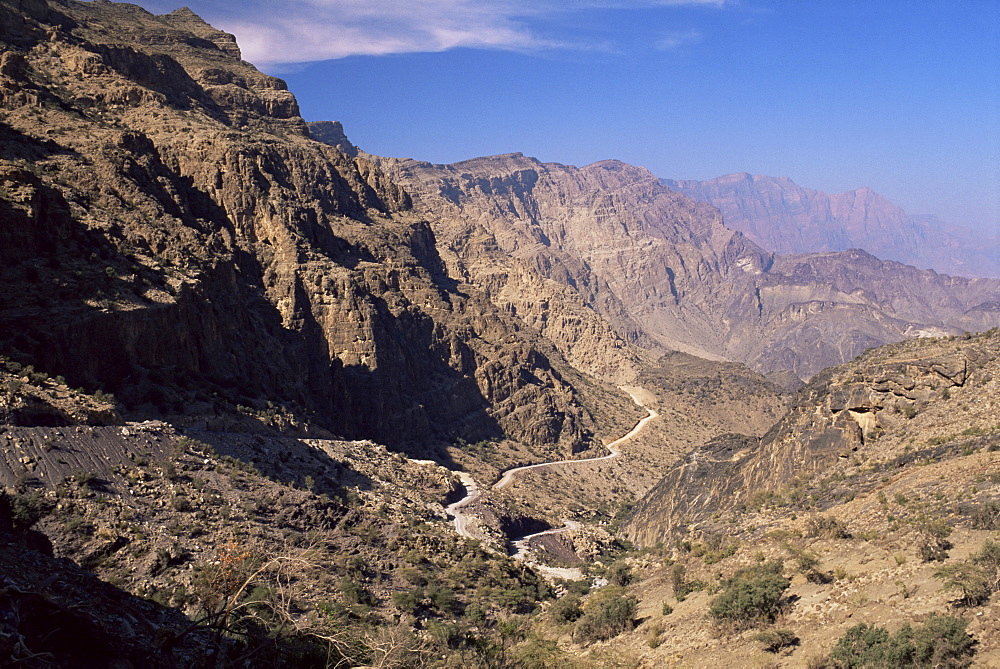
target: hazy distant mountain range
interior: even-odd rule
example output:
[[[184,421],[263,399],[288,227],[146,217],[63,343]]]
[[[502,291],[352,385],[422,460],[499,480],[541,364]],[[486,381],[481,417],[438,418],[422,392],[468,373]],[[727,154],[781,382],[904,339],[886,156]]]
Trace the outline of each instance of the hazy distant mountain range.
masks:
[[[983,235],[969,229],[948,224],[933,216],[911,215],[868,187],[837,194],[831,194],[798,186],[788,178],[735,173],[704,181],[662,179],[663,184],[698,201],[708,203],[720,209],[727,227],[741,232],[766,249],[779,254],[788,254],[841,251],[853,248],[863,249],[881,258],[959,276],[1000,277],[1000,237]]]

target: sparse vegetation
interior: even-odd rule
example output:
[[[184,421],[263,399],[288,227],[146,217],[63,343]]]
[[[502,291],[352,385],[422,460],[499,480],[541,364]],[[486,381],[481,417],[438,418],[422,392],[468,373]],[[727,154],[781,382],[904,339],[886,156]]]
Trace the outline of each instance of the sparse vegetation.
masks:
[[[969,559],[943,566],[935,572],[934,576],[943,582],[945,589],[962,592],[960,603],[969,606],[985,603],[996,592],[1000,591],[1000,542],[987,539],[979,552],[972,555]]]
[[[671,572],[671,578],[674,595],[678,602],[684,601],[687,596],[693,592],[699,591],[705,589],[705,583],[700,580],[686,580],[686,567],[680,563],[672,565]]]
[[[759,632],[754,636],[754,640],[761,644],[763,650],[767,652],[776,653],[781,650],[793,646],[798,645],[799,639],[797,635],[790,630],[784,629],[777,629],[773,630],[767,630]]]
[[[1000,501],[992,500],[986,500],[974,508],[969,516],[969,524],[973,529],[982,530],[996,530],[1000,529]]]
[[[743,629],[773,622],[781,608],[785,590],[789,587],[791,581],[782,575],[782,562],[774,561],[757,566],[740,569],[731,577],[722,583],[723,592],[711,602],[709,613],[719,624],[734,630]]]
[[[117,26],[138,14],[118,7],[38,1],[3,9],[15,21],[3,29],[0,197],[5,259],[0,311],[7,316],[0,359],[0,440],[12,492],[0,492],[0,662],[71,667],[22,639],[30,604],[51,603],[56,643],[64,616],[80,616],[89,641],[148,630],[147,658],[194,639],[202,645],[175,657],[216,667],[512,667],[539,668],[798,664],[835,641],[816,628],[838,629],[887,611],[886,627],[856,626],[836,645],[828,666],[965,666],[974,646],[958,618],[923,616],[944,598],[922,580],[932,571],[964,606],[982,606],[1000,589],[1000,544],[989,540],[966,560],[948,559],[1000,525],[996,380],[1000,334],[906,341],[858,355],[854,364],[818,372],[795,338],[803,334],[826,361],[906,324],[906,298],[879,329],[851,327],[848,340],[833,331],[868,310],[879,317],[883,288],[869,283],[864,257],[829,288],[823,262],[750,257],[718,235],[718,215],[662,194],[646,172],[636,191],[628,167],[588,168],[613,203],[555,191],[579,216],[530,198],[560,180],[561,166],[508,175],[453,174],[445,191],[455,221],[424,209],[439,190],[430,179],[414,189],[396,181],[439,168],[351,157],[311,141],[286,91],[234,57],[229,44],[185,14]],[[765,362],[812,376],[806,391],[794,398],[743,365],[675,353],[649,365],[642,323],[682,318],[666,329],[682,339],[715,330],[711,315],[729,313],[742,342],[726,355],[758,348],[742,317],[769,324],[783,303],[787,350]],[[564,517],[579,520],[582,527],[538,543],[577,551],[584,580],[549,587],[530,566],[506,557],[504,529]],[[488,486],[507,466],[605,453],[600,444],[644,413],[605,382],[634,375],[661,414],[648,434],[630,441],[625,459],[530,470],[501,494]],[[539,246],[552,222],[570,242],[594,209],[596,237],[623,222],[632,241],[594,265],[558,238],[556,257]],[[407,458],[429,458],[475,477],[483,494],[470,513],[477,540],[458,534],[443,507],[457,487],[447,470]],[[673,458],[694,474],[695,493],[680,505],[635,498],[641,490],[680,490]],[[981,282],[956,317],[967,324],[992,318],[993,285]],[[697,308],[700,298],[730,300],[756,284],[760,310]],[[136,600],[90,632],[87,590],[94,601]],[[659,320],[618,312],[651,299],[668,309]],[[658,257],[677,239],[707,258]],[[609,308],[628,336],[605,340],[603,314]],[[678,304],[638,283],[646,266]],[[54,569],[26,588],[21,565]],[[990,621],[986,608],[966,611],[976,631]],[[715,264],[747,269],[728,274],[719,293]],[[721,329],[699,343],[711,349],[730,339]],[[839,309],[841,292],[859,288],[851,309]],[[710,633],[741,632],[738,638],[705,644]],[[633,550],[624,535],[660,545]],[[618,300],[621,286],[636,287],[635,300]],[[798,595],[803,615],[782,617]],[[625,252],[628,269],[605,281]],[[511,226],[511,206],[532,220]],[[391,438],[393,451],[361,439]],[[524,250],[508,268],[507,248]],[[800,635],[813,646],[792,653]],[[823,278],[819,302],[809,285]]]
[[[549,610],[553,621],[560,624],[564,624],[574,622],[580,618],[583,614],[580,597],[571,593],[568,593],[554,602]]]
[[[589,643],[609,639],[633,628],[639,600],[634,596],[626,594],[622,588],[608,586],[591,595],[584,608],[583,616],[578,620],[574,632],[574,639],[582,643]]]
[[[943,518],[922,516],[913,523],[920,535],[920,540],[918,544],[918,552],[923,562],[941,561],[947,558],[948,550],[953,546],[947,538],[952,534],[953,528]]]
[[[662,643],[662,634],[664,629],[662,625],[658,623],[653,623],[647,632],[646,643],[650,648],[658,648]]]
[[[851,537],[844,524],[839,520],[832,516],[825,516],[821,514],[816,514],[808,519],[806,525],[806,535],[810,537],[815,537],[827,539],[847,539]]]
[[[851,628],[837,643],[826,662],[820,665],[832,669],[859,669],[871,667],[895,667],[958,668],[970,666],[975,650],[975,641],[965,631],[966,623],[963,619],[947,616],[931,615],[923,626],[915,628],[906,623],[896,634],[889,633],[885,628],[862,623]]]

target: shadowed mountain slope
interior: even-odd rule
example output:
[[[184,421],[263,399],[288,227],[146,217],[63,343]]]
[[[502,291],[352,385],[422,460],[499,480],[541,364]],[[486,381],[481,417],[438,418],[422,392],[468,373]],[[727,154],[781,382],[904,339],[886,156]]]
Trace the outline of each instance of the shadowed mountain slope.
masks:
[[[312,140],[285,85],[241,60],[233,38],[212,28],[186,9],[158,17],[130,4],[57,2],[1,3],[3,49],[0,70],[0,275],[7,287],[0,299],[0,351],[77,385],[115,393],[133,414],[187,414],[209,422],[275,407],[346,437],[371,438],[394,445],[511,438],[534,447],[566,453],[586,447],[601,428],[593,408],[609,401],[629,412],[627,399],[617,399],[567,365],[555,348],[514,315],[496,308],[481,291],[448,275],[433,232],[402,190],[369,160]]]

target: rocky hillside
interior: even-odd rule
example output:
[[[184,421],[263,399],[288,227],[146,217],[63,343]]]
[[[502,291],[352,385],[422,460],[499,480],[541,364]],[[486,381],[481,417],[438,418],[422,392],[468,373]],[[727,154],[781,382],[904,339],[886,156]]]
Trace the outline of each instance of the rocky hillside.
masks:
[[[492,633],[498,622],[528,614],[550,595],[547,587],[526,567],[457,535],[442,506],[458,490],[452,472],[430,461],[415,462],[372,442],[280,436],[273,431],[178,430],[160,420],[105,425],[106,396],[89,396],[0,358],[0,403],[20,408],[43,402],[64,412],[58,424],[45,426],[0,425],[0,660],[3,666],[90,668],[124,665],[165,668],[253,667],[412,666],[414,659],[430,652],[454,666],[481,666],[519,640]],[[449,631],[435,638],[427,630]]]
[[[522,318],[492,304],[485,293],[447,272],[433,231],[411,204],[409,195],[347,143],[335,148],[312,139],[285,84],[242,61],[233,38],[212,28],[185,9],[161,17],[121,3],[0,2],[0,276],[7,288],[0,297],[0,353],[80,387],[114,394],[130,417],[177,417],[219,425],[250,420],[271,409],[345,437],[372,438],[394,446],[510,439],[538,450],[567,453],[588,447],[595,435],[630,417],[630,403],[580,374]]]
[[[863,249],[879,257],[954,275],[1000,278],[1000,239],[942,223],[933,217],[910,215],[868,187],[837,194],[831,194],[801,187],[787,178],[737,173],[706,181],[680,180],[662,180],[665,185],[698,201],[712,204],[722,212],[726,226],[739,231],[764,248],[779,254],[793,254]]]
[[[763,437],[727,434],[691,451],[635,508],[625,526],[625,534],[648,548],[624,560],[632,570],[631,583],[621,595],[635,597],[637,625],[582,652],[592,654],[610,648],[638,666],[702,666],[723,660],[738,666],[921,666],[899,659],[920,654],[951,666],[992,666],[1000,660],[1000,630],[997,625],[1000,555],[1000,404],[1000,329],[980,335],[909,341],[869,351],[857,360],[821,373],[797,395],[785,416]],[[564,634],[565,626],[555,626],[549,633]]]
[[[957,279],[876,258],[862,251],[776,257],[725,226],[717,211],[670,190],[645,169],[612,160],[578,168],[511,154],[437,166],[412,160],[378,159],[378,163],[412,195],[415,210],[425,214],[445,249],[443,256],[450,269],[480,288],[494,301],[540,330],[575,364],[598,373],[635,369],[636,359],[625,343],[652,351],[679,350],[710,358],[742,361],[761,372],[788,370],[806,379],[824,367],[851,359],[869,347],[915,336],[981,330],[1000,323],[1000,281]],[[623,344],[602,345],[611,336]]]
[[[630,521],[630,538],[650,545],[693,527],[716,527],[715,519],[765,503],[771,497],[804,495],[825,477],[824,495],[809,502],[824,508],[836,503],[849,492],[853,497],[879,486],[881,474],[925,458],[936,461],[957,456],[966,442],[975,448],[978,436],[990,434],[996,416],[994,378],[1000,359],[1000,331],[994,329],[982,335],[911,341],[871,350],[853,362],[823,371],[797,393],[788,412],[761,438],[726,433],[691,451],[637,506]]]

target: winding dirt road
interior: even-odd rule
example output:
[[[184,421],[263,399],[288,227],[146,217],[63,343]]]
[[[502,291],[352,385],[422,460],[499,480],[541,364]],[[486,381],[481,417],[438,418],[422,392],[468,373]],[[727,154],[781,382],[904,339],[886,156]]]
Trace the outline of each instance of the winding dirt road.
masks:
[[[606,445],[610,454],[599,457],[575,460],[562,460],[517,467],[506,471],[492,487],[493,490],[502,490],[510,486],[517,474],[528,470],[610,460],[619,457],[621,453],[619,446],[641,432],[650,421],[659,415],[656,411],[645,406],[642,401],[644,391],[640,389],[622,388],[629,393],[635,403],[646,408],[648,415],[637,422],[635,426],[625,435]],[[466,491],[466,495],[461,499],[447,506],[446,511],[453,517],[456,532],[461,536],[468,538],[479,538],[469,528],[471,516],[460,511],[479,499],[483,492],[471,475],[465,472],[456,472]],[[517,549],[514,558],[526,560],[527,542],[532,538],[546,534],[555,534],[565,532],[578,527],[578,523],[566,520],[564,527],[552,529],[517,539],[513,543]]]
[[[583,578],[583,571],[579,568],[567,568],[553,567],[539,563],[530,559],[530,543],[532,539],[543,536],[560,534],[583,527],[581,523],[572,520],[564,519],[564,526],[534,533],[513,541],[514,552],[511,556],[516,560],[524,562],[532,566],[546,577],[553,578],[559,578],[567,580],[579,580]]]
[[[461,499],[447,506],[446,509],[447,513],[453,517],[456,532],[461,536],[468,538],[478,538],[468,528],[470,516],[461,512],[460,510],[478,500],[482,492],[479,488],[477,483],[469,473],[465,472],[455,472],[466,490],[466,495]]]
[[[491,487],[495,490],[501,490],[509,486],[513,481],[515,475],[521,472],[534,469],[601,461],[613,459],[620,456],[621,452],[617,447],[640,432],[648,422],[659,415],[656,411],[647,408],[648,415],[642,419],[624,436],[606,445],[606,447],[610,452],[607,456],[575,460],[566,460],[541,463],[514,468],[506,471],[501,478]]]

